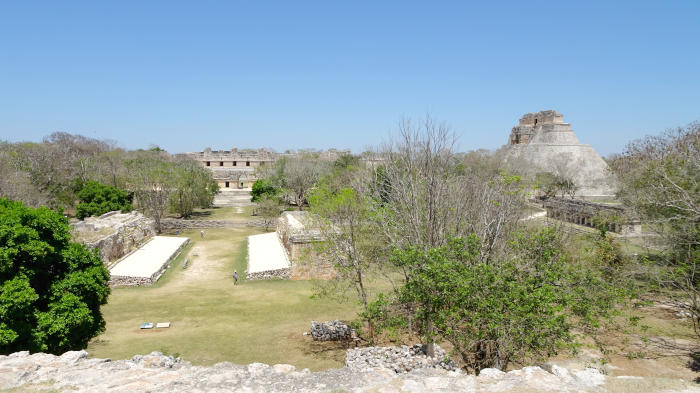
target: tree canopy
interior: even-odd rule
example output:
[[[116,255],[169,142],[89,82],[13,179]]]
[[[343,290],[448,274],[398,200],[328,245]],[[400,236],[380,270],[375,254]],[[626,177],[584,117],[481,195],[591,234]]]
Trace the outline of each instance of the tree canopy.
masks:
[[[659,289],[676,301],[677,306],[690,314],[696,334],[700,337],[700,273],[700,220],[700,123],[696,122],[685,127],[671,130],[657,136],[651,136],[631,142],[623,153],[611,160],[611,165],[621,184],[620,196],[623,202],[634,210],[645,225],[662,239],[662,253],[650,253],[649,257],[652,264],[646,268]]]
[[[102,184],[95,181],[88,181],[78,193],[81,202],[77,206],[77,217],[80,219],[90,216],[98,216],[111,211],[120,210],[124,212],[132,211],[131,198],[125,191],[112,186]]]
[[[21,203],[2,198],[0,202],[0,353],[6,354],[21,350],[61,353],[73,349],[85,348],[90,339],[103,331],[105,324],[99,307],[106,303],[110,290],[108,286],[109,274],[95,250],[88,250],[82,245],[71,242],[67,219],[58,213],[45,207],[34,209],[25,206]]]

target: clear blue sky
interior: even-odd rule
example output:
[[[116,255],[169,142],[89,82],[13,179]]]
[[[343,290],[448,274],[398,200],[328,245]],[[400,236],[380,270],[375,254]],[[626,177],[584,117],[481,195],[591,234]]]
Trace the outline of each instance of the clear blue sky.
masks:
[[[124,147],[135,148],[156,144],[172,152],[231,147],[314,148],[350,148],[358,152],[387,138],[402,117],[418,118],[428,112],[451,126],[460,136],[461,149],[496,148],[505,142],[512,126],[523,113],[554,108],[565,115],[582,142],[592,144],[602,155],[621,150],[628,140],[700,119],[700,1],[501,1],[468,2],[328,1],[308,2],[160,1],[6,1],[0,2],[0,140],[38,140],[56,130],[116,140]]]

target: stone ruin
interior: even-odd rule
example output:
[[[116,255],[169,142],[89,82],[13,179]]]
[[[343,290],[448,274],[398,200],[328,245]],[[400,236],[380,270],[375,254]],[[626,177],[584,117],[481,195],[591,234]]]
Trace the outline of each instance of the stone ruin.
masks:
[[[337,320],[322,322],[311,321],[311,326],[310,333],[314,341],[347,341],[352,340],[355,335],[354,330],[346,324]]]
[[[563,198],[551,197],[549,198],[535,199],[535,202],[541,205],[546,211],[547,217],[580,225],[594,228],[600,225],[605,225],[605,230],[625,235],[637,235],[642,233],[641,223],[629,210],[621,206],[589,202],[587,201]],[[597,219],[604,219],[608,217],[610,222],[596,222]]]
[[[520,119],[519,124],[512,128],[505,150],[505,160],[510,166],[515,167],[523,174],[532,176],[541,172],[550,172],[572,180],[577,188],[576,194],[583,197],[609,197],[615,195],[616,181],[607,164],[590,145],[581,144],[571,127],[570,123],[565,123],[562,115],[552,109],[535,113],[527,113]]]
[[[359,370],[365,370],[379,367],[392,370],[396,373],[405,373],[414,370],[430,368],[452,371],[458,369],[457,365],[449,359],[446,352],[439,346],[435,343],[435,356],[431,357],[427,356],[426,347],[420,344],[416,344],[411,346],[402,345],[401,347],[376,347],[356,348],[347,350],[345,363],[348,368]]]
[[[472,393],[495,392],[594,392],[606,388],[607,381],[626,382],[622,377],[607,376],[595,369],[569,369],[553,365],[549,367],[527,367],[506,372],[495,369],[484,369],[478,376],[439,368],[424,368],[398,373],[391,367],[365,367],[366,362],[353,362],[361,352],[353,352],[346,367],[310,373],[309,369],[297,370],[295,366],[287,364],[270,365],[259,363],[241,365],[225,362],[209,366],[194,366],[187,361],[157,352],[121,360],[91,358],[86,351],[70,351],[60,356],[23,351],[0,357],[0,390],[22,391],[123,392],[166,392],[171,393],[188,392],[300,392],[398,392],[415,393],[458,392]],[[632,385],[625,389],[641,393],[658,391],[657,379],[629,380]],[[691,392],[691,383],[679,383],[676,377],[677,391]],[[648,389],[639,389],[640,383],[649,383]],[[404,355],[411,351],[402,347],[399,352]],[[380,350],[381,354],[394,355]]]
[[[97,217],[88,217],[81,221],[75,220],[71,222],[71,233],[73,241],[79,242],[92,249],[97,248],[104,263],[108,266],[115,262],[127,254],[137,249],[156,234],[154,220],[136,211],[128,213],[122,213],[118,211],[112,211]]]
[[[289,211],[282,214],[278,221],[277,232],[281,242],[285,249],[290,263],[290,278],[294,280],[317,279],[329,279],[335,276],[335,272],[331,263],[321,258],[314,249],[314,244],[323,240],[320,229],[314,223],[307,211]]]

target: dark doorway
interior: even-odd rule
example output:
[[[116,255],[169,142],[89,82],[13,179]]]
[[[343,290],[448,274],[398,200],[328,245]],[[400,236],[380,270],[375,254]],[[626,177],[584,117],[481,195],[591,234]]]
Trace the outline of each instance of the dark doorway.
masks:
[[[229,188],[230,186],[229,182],[227,182],[229,181],[225,182],[225,188]]]

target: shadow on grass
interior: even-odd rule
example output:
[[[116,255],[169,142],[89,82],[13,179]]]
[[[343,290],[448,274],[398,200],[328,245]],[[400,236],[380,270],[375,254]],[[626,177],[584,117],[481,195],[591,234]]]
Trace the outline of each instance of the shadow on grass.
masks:
[[[187,219],[194,219],[210,217],[212,215],[212,211],[211,210],[207,210],[207,211],[193,211]],[[211,209],[216,209],[219,207],[215,207]]]
[[[688,363],[688,367],[693,371],[696,372],[700,372],[700,352],[696,351],[690,354],[690,359]],[[696,377],[694,380],[695,383],[700,383],[700,377]]]
[[[351,348],[355,347],[354,341],[314,341],[310,336],[306,336],[300,339],[297,339],[299,348],[302,353],[307,356],[311,356],[318,359],[332,360],[333,361],[344,363],[346,351]]]

